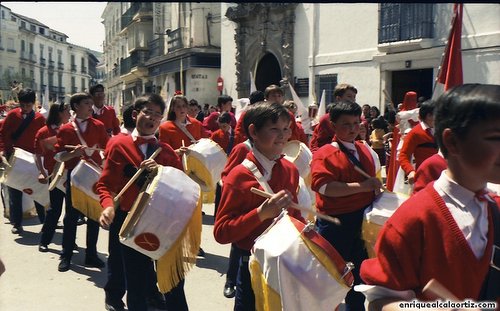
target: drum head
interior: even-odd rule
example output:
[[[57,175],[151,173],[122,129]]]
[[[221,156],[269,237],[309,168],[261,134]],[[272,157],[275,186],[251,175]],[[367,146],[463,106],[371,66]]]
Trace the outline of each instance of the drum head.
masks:
[[[56,162],[55,166],[54,167],[52,175],[52,179],[49,185],[49,191],[51,191],[57,186],[61,179],[64,173],[65,165],[65,163],[63,162]]]

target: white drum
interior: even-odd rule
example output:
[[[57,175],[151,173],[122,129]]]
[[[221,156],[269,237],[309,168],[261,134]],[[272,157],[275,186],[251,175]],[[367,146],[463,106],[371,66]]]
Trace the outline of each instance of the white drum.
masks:
[[[94,221],[98,221],[102,211],[99,196],[96,189],[96,185],[102,173],[102,169],[94,164],[93,164],[82,159],[75,168],[71,172],[71,198],[73,207],[81,212],[86,216]]]
[[[342,258],[337,252],[324,238],[314,231],[312,223],[307,226],[290,216],[284,211],[266,231],[255,241],[249,263],[249,267],[257,310],[284,310],[288,311],[311,310],[334,310],[342,302],[353,283],[352,264],[346,264]]]
[[[368,254],[371,258],[374,257],[374,247],[379,233],[382,227],[385,223],[394,213],[401,204],[408,199],[409,195],[393,192],[382,192],[375,200],[370,208],[366,209],[365,212],[362,228],[362,234]]]
[[[310,211],[310,212],[305,211],[301,211],[302,217],[307,220],[314,222],[315,218],[313,212],[315,212],[315,196],[313,192],[309,189],[302,177],[299,177],[299,188],[297,193],[298,205]]]
[[[312,158],[312,154],[309,148],[303,143],[297,140],[293,140],[287,142],[284,147],[282,152],[285,154],[285,158],[294,164],[297,168],[301,177],[306,181],[306,184],[310,184],[310,178],[311,170],[310,165]]]
[[[189,145],[189,151],[183,165],[188,167],[183,167],[186,174],[199,184],[203,192],[209,192],[214,190],[218,181],[220,180],[222,172],[227,161],[227,156],[223,149],[215,142],[210,139],[202,138],[195,144]]]
[[[65,168],[65,163],[63,162],[56,162],[56,163],[53,170],[51,181],[49,185],[49,191],[51,191],[56,188],[60,190],[65,193],[66,191],[67,171]]]
[[[200,187],[182,171],[172,167],[164,166],[159,166],[157,176],[147,185],[146,190],[140,193],[122,226],[119,234],[121,243],[130,247],[153,259],[158,260],[157,266],[158,282],[161,292],[166,293],[182,279],[178,277],[187,271],[187,265],[195,263],[201,240],[201,203]]]
[[[23,192],[29,198],[47,207],[50,202],[49,197],[48,186],[47,184],[43,184],[38,181],[39,171],[35,162],[35,155],[22,149],[15,147],[8,166],[4,172],[4,178],[3,182],[8,186],[14,188]]]

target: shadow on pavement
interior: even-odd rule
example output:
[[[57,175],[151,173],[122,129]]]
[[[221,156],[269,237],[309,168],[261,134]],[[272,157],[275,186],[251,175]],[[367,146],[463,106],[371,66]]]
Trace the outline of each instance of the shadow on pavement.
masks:
[[[201,258],[197,259],[196,266],[203,269],[211,269],[216,271],[220,273],[221,274],[225,274],[227,270],[228,264],[228,257],[216,255],[206,252],[204,257],[202,260]]]

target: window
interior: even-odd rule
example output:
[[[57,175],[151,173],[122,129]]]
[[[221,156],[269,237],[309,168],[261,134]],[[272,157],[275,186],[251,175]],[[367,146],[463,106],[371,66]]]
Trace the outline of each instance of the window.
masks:
[[[21,26],[19,26],[23,29],[26,29],[26,22],[25,21],[21,21]]]
[[[323,90],[325,90],[325,102],[327,105],[333,102],[334,102],[335,98],[334,99],[333,93],[334,89],[337,84],[337,74],[329,74],[325,75],[316,75],[315,88],[316,97],[318,101],[318,105],[321,99],[321,95]]]
[[[36,26],[34,25],[30,25],[30,29],[31,31],[36,32]]]
[[[84,91],[85,91],[85,79],[83,78],[81,78],[81,90]]]
[[[40,57],[43,58],[44,54],[44,45],[42,44],[40,44]]]
[[[62,73],[59,73],[58,76],[58,85],[60,89],[62,86]]]
[[[40,69],[40,81],[41,85],[42,85],[46,84],[44,82],[44,70],[42,69]]]
[[[409,40],[423,38],[433,38],[433,9],[434,5],[431,3],[380,3],[379,22],[379,43],[384,43]]]
[[[62,50],[57,50],[58,58],[58,62],[61,63],[62,63]]]
[[[31,43],[29,45],[29,53],[33,54],[34,52],[34,45],[35,44]]]
[[[25,40],[21,40],[21,51],[24,52],[25,50]]]
[[[25,68],[22,68],[21,70],[21,74],[22,78],[25,78],[26,76],[26,72]]]
[[[41,27],[39,29],[39,33],[43,35],[45,35],[45,29]]]

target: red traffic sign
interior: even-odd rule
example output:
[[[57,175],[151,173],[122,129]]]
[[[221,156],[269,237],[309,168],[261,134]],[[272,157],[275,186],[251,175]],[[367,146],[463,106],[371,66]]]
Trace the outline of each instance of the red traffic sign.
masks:
[[[222,77],[218,77],[217,80],[217,90],[220,92],[224,91],[223,90],[224,85],[223,84],[223,79]]]

